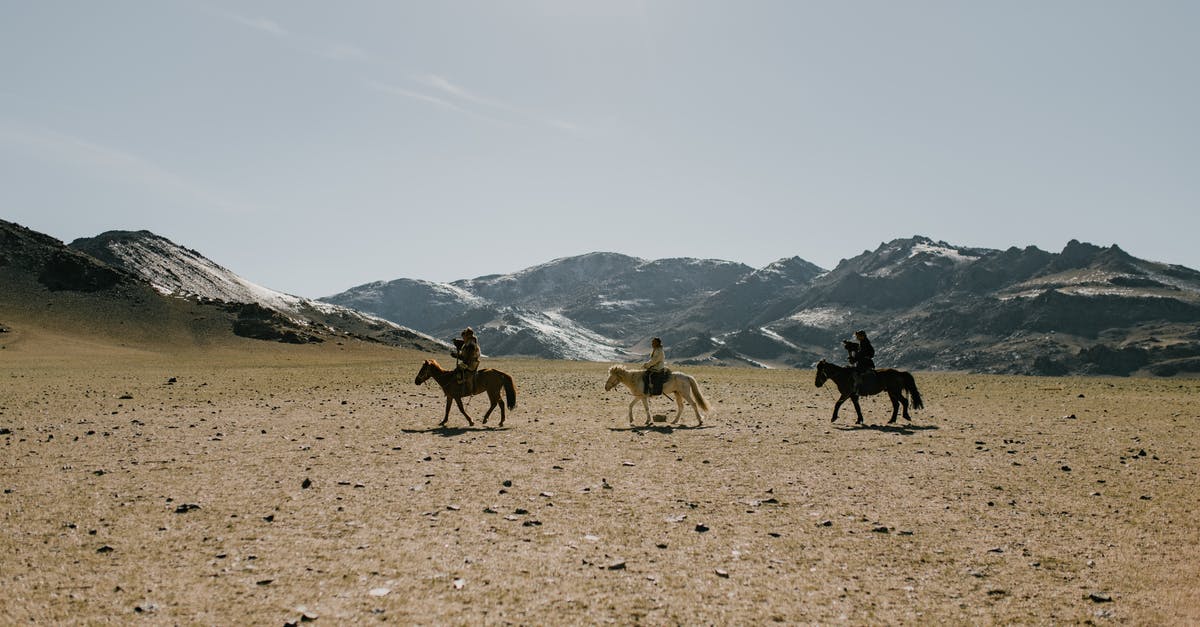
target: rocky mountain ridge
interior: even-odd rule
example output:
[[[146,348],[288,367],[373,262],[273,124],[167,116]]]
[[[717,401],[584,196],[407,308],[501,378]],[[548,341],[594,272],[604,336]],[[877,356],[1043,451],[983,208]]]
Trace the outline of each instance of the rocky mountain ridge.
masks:
[[[524,271],[441,284],[405,279],[359,287],[322,299],[377,314],[439,337],[449,337],[468,324],[480,330],[486,351],[496,355],[529,355],[554,358],[637,361],[644,355],[649,336],[663,336],[672,362],[807,368],[820,359],[842,359],[840,340],[859,328],[868,329],[880,350],[880,366],[1029,374],[1171,374],[1200,371],[1200,274],[1192,269],[1133,258],[1117,246],[1101,247],[1072,240],[1057,254],[1030,246],[1000,250],[957,246],[920,236],[883,243],[826,271],[796,256],[758,269],[721,260],[671,259],[649,261],[612,253],[596,253],[554,260]]]

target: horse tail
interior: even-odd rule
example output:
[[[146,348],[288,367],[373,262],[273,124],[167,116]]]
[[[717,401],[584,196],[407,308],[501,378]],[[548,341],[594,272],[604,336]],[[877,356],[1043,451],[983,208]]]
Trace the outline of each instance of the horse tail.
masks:
[[[911,373],[906,372],[904,373],[903,381],[904,387],[911,399],[911,404],[914,409],[923,409],[923,402],[920,394],[916,386],[914,378]]]
[[[689,377],[689,382],[692,394],[699,408],[703,411],[708,412],[710,407],[707,401],[704,397],[694,377]]]
[[[505,372],[502,379],[502,382],[506,396],[508,409],[513,409],[516,405],[516,390],[513,378]]]

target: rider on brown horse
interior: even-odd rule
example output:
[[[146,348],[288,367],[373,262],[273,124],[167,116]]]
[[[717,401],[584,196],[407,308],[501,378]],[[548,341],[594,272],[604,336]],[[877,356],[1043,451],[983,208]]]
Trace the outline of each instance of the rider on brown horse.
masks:
[[[457,350],[451,352],[451,356],[458,360],[456,371],[457,382],[463,385],[467,394],[473,393],[476,374],[480,361],[481,351],[473,330],[469,327],[462,331],[461,338],[453,340]]]

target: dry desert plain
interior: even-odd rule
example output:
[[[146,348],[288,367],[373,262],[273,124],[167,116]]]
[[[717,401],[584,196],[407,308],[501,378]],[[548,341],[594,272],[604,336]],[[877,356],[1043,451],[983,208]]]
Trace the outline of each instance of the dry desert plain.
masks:
[[[630,428],[624,388],[605,393],[606,364],[490,359],[484,363],[515,375],[519,401],[503,428],[471,427],[454,411],[447,429],[436,428],[444,407],[439,389],[412,381],[425,354],[356,344],[293,347],[256,342],[178,352],[96,344],[54,336],[22,337],[19,331],[0,338],[0,623],[231,624],[811,624],[1194,624],[1200,620],[1200,381],[1187,379],[1033,378],[916,373],[926,406],[909,424],[885,425],[891,406],[880,397],[865,400],[866,426],[854,427],[852,406],[832,425],[833,389],[815,389],[813,371],[691,368],[713,408],[701,429],[685,410],[685,428]],[[658,397],[653,413],[671,413],[674,404]],[[478,396],[467,407],[478,418],[487,404]]]

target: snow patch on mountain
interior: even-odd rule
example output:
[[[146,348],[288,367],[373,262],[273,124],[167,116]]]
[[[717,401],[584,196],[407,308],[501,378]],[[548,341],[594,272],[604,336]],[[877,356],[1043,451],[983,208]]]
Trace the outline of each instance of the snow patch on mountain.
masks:
[[[825,329],[836,329],[844,326],[851,316],[851,312],[845,309],[830,307],[817,307],[797,311],[788,316],[785,320],[797,322],[810,327]]]
[[[161,237],[148,235],[134,239],[127,239],[109,242],[107,249],[123,262],[124,267],[132,269],[152,284],[155,289],[166,295],[201,297],[231,302],[256,303],[281,312],[296,314],[306,299],[269,289],[251,282],[195,252],[176,245]]]
[[[508,309],[500,320],[482,325],[487,331],[505,335],[514,335],[522,333],[531,333],[537,336],[539,344],[559,359],[586,361],[618,361],[628,356],[625,350],[616,345],[614,341],[584,327],[556,311],[537,312],[526,310]]]

